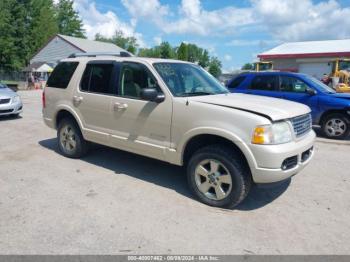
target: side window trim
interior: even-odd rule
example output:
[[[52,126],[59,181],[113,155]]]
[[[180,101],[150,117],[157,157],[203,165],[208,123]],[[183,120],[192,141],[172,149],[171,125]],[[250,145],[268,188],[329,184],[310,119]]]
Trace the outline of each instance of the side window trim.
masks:
[[[90,91],[90,87],[92,74],[92,69],[90,69],[89,76],[88,86],[88,90],[83,90],[82,87],[82,82],[83,78],[80,79],[79,86],[79,92],[94,94],[109,96],[118,96],[119,85],[118,80],[120,68],[121,63],[113,60],[93,60],[86,63],[85,68],[83,74],[84,75],[88,67],[88,65],[108,65],[112,63],[113,67],[111,75],[109,82],[109,90],[113,90],[114,93],[108,93],[96,92]],[[113,86],[114,83],[114,88]]]

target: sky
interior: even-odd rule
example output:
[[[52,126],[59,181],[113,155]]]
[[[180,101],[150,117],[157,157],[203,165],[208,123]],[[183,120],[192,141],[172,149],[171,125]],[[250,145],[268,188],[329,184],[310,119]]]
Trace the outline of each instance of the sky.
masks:
[[[223,71],[227,72],[241,67],[245,63],[256,61],[257,54],[270,49],[282,43],[300,41],[342,39],[350,38],[350,0],[227,0],[78,0],[74,0],[74,8],[79,12],[88,38],[92,40],[97,32],[109,38],[117,30],[121,30],[126,36],[135,36],[140,47],[152,47],[159,44],[163,41],[167,41],[175,47],[184,42],[194,43],[209,50],[211,56],[216,56],[223,62]]]

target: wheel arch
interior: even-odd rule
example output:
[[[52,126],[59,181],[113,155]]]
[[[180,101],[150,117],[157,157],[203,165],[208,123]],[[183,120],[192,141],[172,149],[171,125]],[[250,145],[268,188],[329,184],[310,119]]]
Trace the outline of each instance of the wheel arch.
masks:
[[[191,155],[201,148],[207,146],[216,144],[220,144],[231,147],[242,159],[247,166],[251,170],[255,169],[256,163],[252,153],[249,149],[247,145],[237,138],[236,139],[231,136],[227,134],[221,134],[206,132],[204,133],[196,134],[188,138],[184,144],[182,151],[181,158],[181,164],[186,166],[191,156]]]
[[[350,112],[349,110],[345,109],[330,109],[332,110],[328,110],[323,113],[320,118],[320,119],[319,123],[322,127],[323,123],[328,116],[332,114],[342,114],[348,118],[350,122],[350,117],[349,113],[346,112]]]
[[[69,108],[70,107],[61,107],[57,112],[54,119],[55,128],[57,129],[60,121],[65,118],[67,117],[72,119],[76,122],[82,132],[83,129],[81,128],[83,127],[81,122],[79,118],[74,111]]]

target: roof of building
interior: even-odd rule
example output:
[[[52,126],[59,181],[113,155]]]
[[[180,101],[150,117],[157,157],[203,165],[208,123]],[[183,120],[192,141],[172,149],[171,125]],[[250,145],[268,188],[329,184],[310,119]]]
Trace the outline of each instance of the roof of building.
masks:
[[[335,40],[319,41],[297,42],[285,43],[278,46],[272,49],[262,53],[257,56],[260,58],[268,59],[271,58],[296,58],[315,57],[346,56],[350,56],[350,39],[345,39],[343,40]]]
[[[90,40],[82,38],[80,38],[69,36],[58,34],[58,36],[84,52],[119,52],[123,51],[125,52],[127,51],[123,49],[114,44],[110,43],[103,42]]]
[[[45,62],[35,62],[31,64],[24,68],[22,71],[26,72],[30,72],[35,71],[42,66],[46,64]]]

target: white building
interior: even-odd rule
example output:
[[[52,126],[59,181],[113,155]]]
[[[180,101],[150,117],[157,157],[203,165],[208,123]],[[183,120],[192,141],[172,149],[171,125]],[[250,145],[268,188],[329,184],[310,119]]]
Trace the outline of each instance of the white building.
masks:
[[[346,39],[344,40],[312,41],[304,42],[299,42],[285,43],[258,55],[261,61],[272,61],[276,70],[297,72],[309,74],[321,79],[323,74],[329,74],[332,70],[332,61],[338,58],[350,58],[350,39]]]

